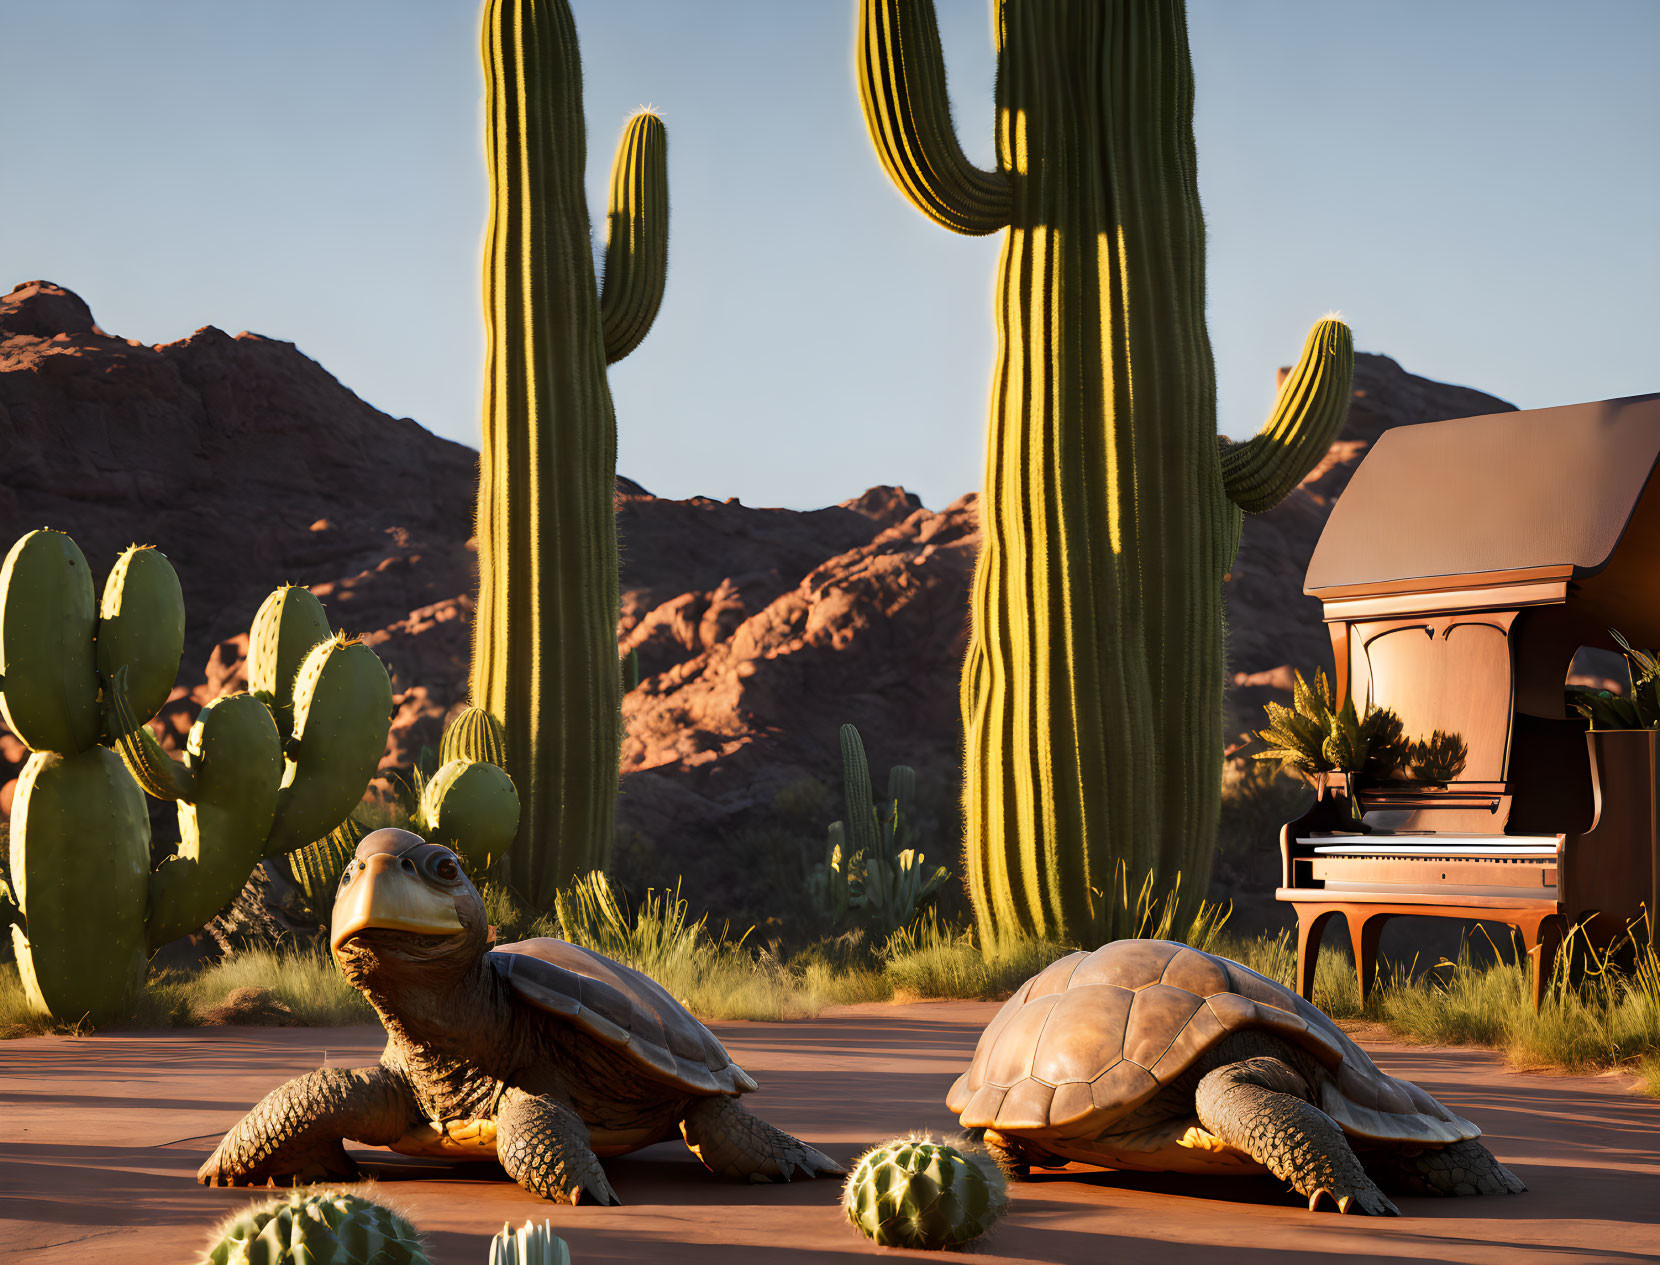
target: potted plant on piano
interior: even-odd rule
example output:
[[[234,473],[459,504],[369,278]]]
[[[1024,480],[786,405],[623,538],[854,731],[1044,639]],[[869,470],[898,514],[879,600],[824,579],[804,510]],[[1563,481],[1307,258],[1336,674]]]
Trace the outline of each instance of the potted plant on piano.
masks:
[[[1390,709],[1369,706],[1361,717],[1350,695],[1339,706],[1327,675],[1320,669],[1309,682],[1299,670],[1295,675],[1291,708],[1271,701],[1265,707],[1269,723],[1254,735],[1267,746],[1254,758],[1278,761],[1283,771],[1306,779],[1321,798],[1332,796],[1344,810],[1347,822],[1358,834],[1366,831],[1356,785],[1365,778],[1384,779],[1401,766],[1407,754],[1400,718]]]
[[[1332,796],[1343,808],[1346,824],[1359,834],[1366,831],[1360,792],[1365,783],[1403,780],[1440,786],[1460,776],[1469,751],[1459,734],[1437,730],[1425,738],[1410,742],[1405,736],[1402,721],[1392,709],[1368,705],[1362,716],[1349,695],[1339,706],[1326,673],[1317,670],[1311,683],[1297,671],[1291,707],[1271,702],[1265,705],[1269,724],[1254,733],[1267,747],[1254,758],[1278,761],[1283,771],[1308,780],[1320,797]],[[1660,701],[1660,679],[1658,675],[1656,699]]]

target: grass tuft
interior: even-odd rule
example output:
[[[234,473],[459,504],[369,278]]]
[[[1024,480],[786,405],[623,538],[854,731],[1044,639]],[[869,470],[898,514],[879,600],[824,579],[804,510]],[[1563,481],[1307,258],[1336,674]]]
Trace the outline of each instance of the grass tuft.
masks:
[[[692,917],[680,890],[649,891],[636,909],[604,875],[595,872],[559,894],[556,919],[527,912],[504,887],[484,885],[486,908],[503,941],[558,934],[650,975],[702,1020],[783,1020],[814,1017],[833,1005],[933,999],[1000,1000],[1074,946],[1043,940],[1017,941],[984,953],[972,929],[959,928],[931,912],[879,943],[849,934],[791,955]],[[1660,958],[1635,931],[1615,952],[1597,952],[1578,933],[1568,939],[1541,1011],[1533,1010],[1526,963],[1498,952],[1478,963],[1467,942],[1456,959],[1427,968],[1385,962],[1365,1007],[1361,1006],[1351,960],[1341,952],[1321,953],[1313,1002],[1334,1019],[1378,1022],[1405,1040],[1423,1044],[1472,1045],[1501,1050],[1514,1065],[1587,1073],[1615,1067],[1638,1075],[1647,1093],[1660,1098]],[[157,972],[151,978],[133,1023],[139,1027],[193,1026],[238,988],[267,989],[305,1025],[326,1026],[373,1021],[373,1012],[321,949],[252,949],[197,972]],[[1175,939],[1233,959],[1290,988],[1297,963],[1289,932],[1241,939],[1226,932],[1227,910],[1203,903],[1192,915],[1181,910],[1174,893],[1155,897],[1145,884],[1113,913],[1129,934]],[[81,1031],[30,1012],[15,963],[0,964],[0,1037]]]

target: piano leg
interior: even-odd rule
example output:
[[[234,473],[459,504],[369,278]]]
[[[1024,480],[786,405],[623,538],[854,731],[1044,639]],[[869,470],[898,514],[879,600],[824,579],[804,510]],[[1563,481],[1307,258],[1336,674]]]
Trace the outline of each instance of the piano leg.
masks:
[[[1324,930],[1336,910],[1299,904],[1295,906],[1298,921],[1297,962],[1297,992],[1306,1000],[1311,1001],[1316,971],[1317,959]]]
[[[1553,971],[1555,958],[1563,940],[1563,919],[1558,915],[1545,915],[1516,923],[1531,964],[1532,1001],[1536,1012],[1541,1008],[1544,993]]]
[[[1357,972],[1360,1003],[1365,1006],[1376,968],[1380,935],[1390,914],[1370,913],[1362,908],[1350,906],[1344,912],[1349,929]]]

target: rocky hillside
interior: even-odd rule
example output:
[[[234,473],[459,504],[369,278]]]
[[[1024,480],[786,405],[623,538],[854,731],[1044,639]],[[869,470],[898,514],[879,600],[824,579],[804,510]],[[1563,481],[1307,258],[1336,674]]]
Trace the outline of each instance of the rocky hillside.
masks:
[[[464,698],[474,564],[471,525],[475,453],[370,407],[288,342],[205,327],[183,341],[152,347],[104,334],[79,296],[46,282],[31,282],[0,299],[0,544],[44,523],[72,533],[100,575],[133,539],[161,546],[181,572],[190,618],[186,665],[164,719],[164,739],[176,741],[206,698],[240,685],[246,626],[264,593],[284,579],[312,586],[338,625],[365,635],[392,669],[399,708],[384,767],[406,766],[436,742],[444,715]],[[668,501],[620,479],[617,504],[623,564],[619,650],[639,650],[644,680],[627,696],[618,867],[636,886],[686,875],[689,890],[721,916],[790,918],[805,857],[816,856],[839,794],[838,725],[859,725],[879,776],[892,762],[915,765],[940,860],[951,859],[958,768],[957,671],[965,641],[965,599],[978,539],[974,496],[933,512],[899,488],[878,487],[838,505],[806,513],[697,498]],[[1249,520],[1229,589],[1230,655],[1245,703],[1284,678],[1285,667],[1329,658],[1316,604],[1301,595],[1301,576],[1326,512],[1368,446],[1389,425],[1506,410],[1497,398],[1411,376],[1386,357],[1359,355],[1351,421],[1326,460],[1280,508]],[[19,746],[0,735],[1,784],[14,776]]]

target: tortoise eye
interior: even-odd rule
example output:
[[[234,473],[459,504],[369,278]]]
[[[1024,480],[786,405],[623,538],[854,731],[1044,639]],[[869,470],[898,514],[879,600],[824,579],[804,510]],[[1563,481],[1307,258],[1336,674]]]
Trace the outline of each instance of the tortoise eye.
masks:
[[[350,884],[355,874],[357,867],[357,862],[354,860],[349,862],[343,871],[340,882],[340,888],[343,889]]]
[[[444,853],[437,856],[430,868],[434,876],[445,882],[452,882],[460,877],[460,869],[455,858],[451,854]]]

